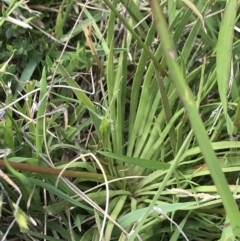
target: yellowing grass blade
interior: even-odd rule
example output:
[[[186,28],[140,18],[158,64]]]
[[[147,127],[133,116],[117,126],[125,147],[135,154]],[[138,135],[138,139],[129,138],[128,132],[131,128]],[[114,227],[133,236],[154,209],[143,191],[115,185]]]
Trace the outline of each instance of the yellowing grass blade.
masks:
[[[198,17],[201,21],[202,25],[203,28],[205,32],[207,32],[206,27],[205,29],[204,18],[200,12],[197,8],[191,1],[187,0],[182,0],[182,2],[192,10]]]
[[[23,231],[28,230],[29,228],[28,221],[29,219],[25,212],[19,207],[17,208],[16,205],[15,203],[12,203],[14,209],[16,210],[16,207],[17,209],[17,212],[14,212],[14,215],[19,226],[22,232]]]

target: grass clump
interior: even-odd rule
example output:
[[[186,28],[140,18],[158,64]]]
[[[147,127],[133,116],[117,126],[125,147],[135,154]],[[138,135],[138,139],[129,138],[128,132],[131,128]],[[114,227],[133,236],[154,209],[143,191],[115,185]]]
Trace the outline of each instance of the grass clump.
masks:
[[[93,1],[82,3],[69,0],[56,3],[43,1],[37,5],[33,3],[3,1],[1,24],[1,104],[0,141],[1,211],[0,234],[2,240],[120,240],[238,240],[240,233],[238,202],[239,143],[237,139],[239,118],[238,69],[238,30],[235,26],[238,21],[237,3],[230,1],[209,1],[205,3],[194,1],[144,1]]]

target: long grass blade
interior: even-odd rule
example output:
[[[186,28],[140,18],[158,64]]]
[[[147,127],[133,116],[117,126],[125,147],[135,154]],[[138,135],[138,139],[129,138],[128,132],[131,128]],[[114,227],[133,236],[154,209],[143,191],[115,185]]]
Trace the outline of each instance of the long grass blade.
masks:
[[[221,24],[218,38],[217,49],[216,61],[217,65],[217,75],[219,92],[221,100],[223,107],[225,118],[227,118],[227,107],[228,109],[227,94],[228,86],[230,75],[230,69],[232,54],[232,45],[234,29],[235,21],[236,21],[237,1],[226,1],[226,7],[223,18]]]
[[[240,235],[240,226],[238,220],[240,220],[240,214],[238,208],[234,199],[231,193],[224,175],[218,162],[215,154],[211,146],[211,143],[209,139],[196,107],[196,104],[194,100],[194,96],[188,86],[180,68],[176,60],[176,56],[175,49],[172,42],[167,26],[166,22],[163,16],[162,10],[158,6],[157,0],[150,1],[159,36],[160,35],[166,60],[174,83],[177,89],[188,116],[190,122],[199,145],[202,151],[205,160],[207,164],[212,177],[220,195],[230,221],[232,227],[236,235]]]

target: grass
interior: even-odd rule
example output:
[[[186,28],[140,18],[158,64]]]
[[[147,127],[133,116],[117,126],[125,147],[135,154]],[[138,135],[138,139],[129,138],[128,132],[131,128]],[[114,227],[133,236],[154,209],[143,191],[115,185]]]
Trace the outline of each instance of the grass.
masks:
[[[112,0],[79,2],[70,0],[55,2],[40,1],[37,5],[32,2],[2,0],[0,56],[1,101],[0,140],[0,202],[0,240],[78,240],[82,241],[113,240],[124,241],[147,240],[209,240],[234,241],[240,239],[239,210],[239,152],[240,144],[238,140],[239,112],[239,68],[238,63],[239,39],[237,1],[160,1],[122,1]]]

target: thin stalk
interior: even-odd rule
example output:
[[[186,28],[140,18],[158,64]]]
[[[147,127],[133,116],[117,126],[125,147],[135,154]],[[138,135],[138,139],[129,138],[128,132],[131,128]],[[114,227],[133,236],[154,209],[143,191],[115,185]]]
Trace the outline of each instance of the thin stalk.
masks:
[[[35,166],[23,163],[17,163],[8,161],[8,162],[13,168],[21,171],[34,172],[34,173],[47,174],[57,176],[61,173],[62,169],[56,169],[48,167],[39,166]],[[104,179],[103,175],[97,173],[81,172],[77,171],[65,170],[62,175],[64,177],[81,178],[91,180],[100,181],[104,181]],[[4,160],[0,159],[0,167],[5,168],[7,168],[5,163]],[[108,180],[112,180],[115,178],[111,176],[106,176]]]

